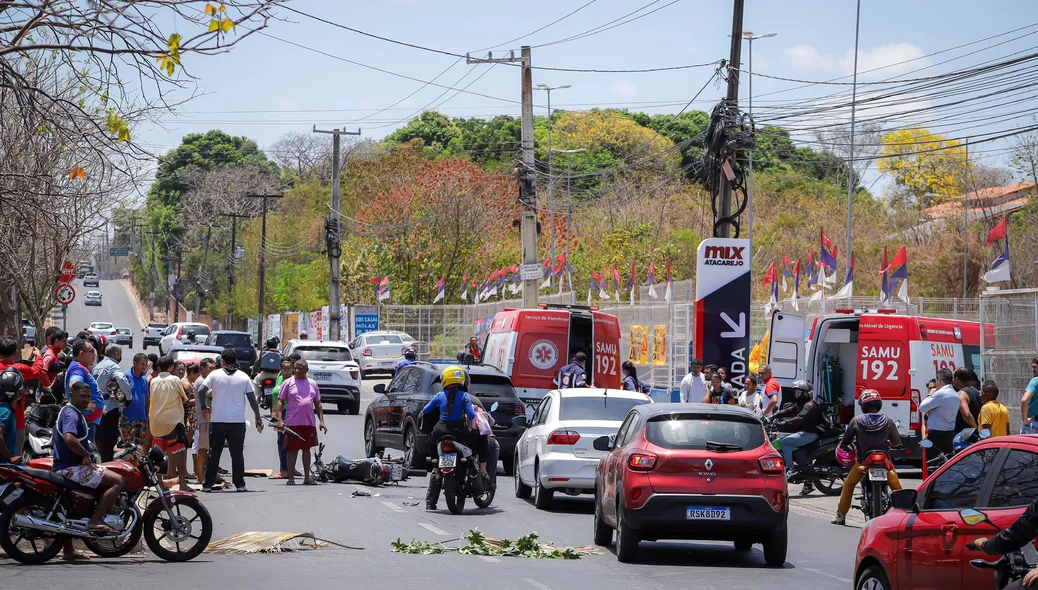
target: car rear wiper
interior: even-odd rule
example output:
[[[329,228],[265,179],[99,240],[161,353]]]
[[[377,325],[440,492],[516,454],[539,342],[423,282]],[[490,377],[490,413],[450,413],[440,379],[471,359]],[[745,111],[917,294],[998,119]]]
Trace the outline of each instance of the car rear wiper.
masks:
[[[745,450],[741,446],[733,444],[711,441],[707,441],[706,446],[707,450],[719,452],[732,452]]]

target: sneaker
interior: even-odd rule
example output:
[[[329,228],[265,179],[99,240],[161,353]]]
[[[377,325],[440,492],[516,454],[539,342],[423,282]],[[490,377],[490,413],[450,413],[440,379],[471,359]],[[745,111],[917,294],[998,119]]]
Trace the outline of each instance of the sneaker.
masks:
[[[799,493],[799,496],[807,496],[814,491],[814,486],[809,481],[802,486],[802,488]]]
[[[432,503],[426,503],[426,508],[424,508],[428,511],[436,511],[437,509],[437,505]]]
[[[202,488],[202,492],[207,493],[211,493],[213,492],[213,488],[211,487],[203,486]]]
[[[843,526],[847,525],[846,524],[846,516],[842,514],[838,513],[837,514],[835,519],[831,520],[831,524]]]
[[[246,486],[244,484],[243,486],[237,487],[236,488],[236,492],[246,492],[248,491]]]
[[[228,470],[221,467],[218,468],[218,473],[221,474],[228,474],[229,472]]]

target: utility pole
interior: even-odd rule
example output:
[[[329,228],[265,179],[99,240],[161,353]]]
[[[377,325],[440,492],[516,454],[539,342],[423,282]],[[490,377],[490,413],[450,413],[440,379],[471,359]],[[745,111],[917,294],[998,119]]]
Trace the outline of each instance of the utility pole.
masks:
[[[576,153],[582,153],[587,150],[584,148],[567,150],[553,149],[548,153],[562,153],[567,155],[567,173],[566,194],[567,202],[566,225],[566,247],[565,251],[567,260],[571,260],[572,210],[571,182],[572,170],[572,155]],[[572,283],[570,287],[572,291]]]
[[[553,174],[552,123],[552,113],[550,97],[553,90],[570,88],[571,85],[561,85],[552,87],[542,83],[537,85],[537,88],[546,92],[547,96],[547,105],[548,119],[547,123],[548,139],[548,189],[550,237],[550,258],[555,265],[556,253],[555,224],[555,211],[553,195],[554,176]],[[554,274],[549,274],[550,286],[550,292],[554,293]]]
[[[179,245],[176,250],[176,262],[177,266],[176,277],[173,287],[174,308],[173,315],[174,324],[179,321],[179,315],[181,288],[182,250],[182,249]]]
[[[850,134],[848,168],[848,205],[846,251],[848,270],[850,267],[852,252],[853,191],[855,182],[854,163],[855,137],[856,107],[856,88],[858,68],[858,54],[860,23],[860,15],[861,1],[857,0],[855,33],[854,62],[853,71]]]
[[[730,50],[728,84],[725,102],[728,109],[734,109],[738,103],[739,80],[741,57],[744,0],[734,0],[732,29]],[[733,183],[729,178],[727,170],[721,173],[720,179],[721,185],[720,189],[719,210],[717,214],[720,219],[727,219],[731,214]],[[730,234],[730,224],[726,221],[719,225],[716,232],[716,237],[728,238]],[[730,168],[731,164],[730,160],[725,160],[724,168]]]
[[[264,328],[263,324],[264,314],[265,282],[265,266],[267,203],[267,198],[280,198],[284,195],[256,194],[249,194],[245,197],[252,198],[258,198],[262,199],[262,211],[261,234],[260,246],[258,256],[258,321],[259,339],[262,343],[264,339]]]
[[[753,198],[754,194],[753,175],[753,151],[751,148],[748,152],[747,199],[747,208],[748,238],[750,243],[751,261],[753,250]],[[755,36],[752,31],[744,31],[743,38],[748,41],[748,64],[749,68],[748,83],[748,111],[750,116],[750,120],[753,121],[753,90],[752,85],[753,75],[752,54],[753,41],[761,39],[775,37],[778,33],[770,33]]]
[[[969,247],[968,243],[969,237],[969,222],[968,215],[969,207],[968,200],[970,184],[969,181],[970,176],[969,173],[970,166],[968,153],[969,147],[969,138],[965,140],[964,150],[966,171],[966,181],[964,184],[965,189],[963,195],[963,211],[964,231],[963,235],[964,245],[963,274],[963,288],[962,295],[963,299],[968,299],[969,256]]]
[[[235,265],[237,260],[236,231],[237,218],[246,218],[249,216],[239,213],[220,213],[219,216],[230,217],[232,220],[230,253],[228,259],[228,286],[230,306],[227,323],[228,327],[233,328],[234,314],[234,307],[233,288],[235,283],[234,274]]]
[[[333,155],[331,220],[327,242],[330,270],[329,297],[329,339],[335,341],[340,339],[341,307],[340,282],[341,266],[340,262],[341,250],[341,198],[340,139],[341,135],[349,135],[358,136],[362,133],[359,127],[355,133],[336,128],[332,130],[319,130],[314,126],[313,133],[331,134],[333,138]]]
[[[512,63],[519,62],[521,66],[521,142],[522,162],[518,171],[522,212],[520,221],[522,253],[521,259],[524,267],[529,268],[539,266],[537,242],[538,237],[535,174],[534,139],[533,134],[533,93],[531,55],[530,46],[521,46],[521,56],[516,58],[514,50],[510,51],[507,57],[494,58],[492,53],[488,53],[486,58],[473,58],[466,54],[467,64],[486,63]],[[523,281],[523,307],[528,309],[537,307],[540,275],[536,278]]]

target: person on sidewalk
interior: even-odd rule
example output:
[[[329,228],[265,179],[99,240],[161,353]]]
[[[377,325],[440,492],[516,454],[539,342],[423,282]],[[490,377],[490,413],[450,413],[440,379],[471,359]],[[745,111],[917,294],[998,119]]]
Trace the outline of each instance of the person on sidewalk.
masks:
[[[199,400],[203,402],[203,416],[210,422],[210,454],[203,485],[203,492],[211,492],[218,473],[220,460],[225,446],[229,448],[232,464],[232,480],[238,493],[247,491],[244,476],[244,444],[246,432],[245,415],[246,401],[250,404],[254,414],[256,429],[261,433],[263,429],[263,421],[252,382],[246,373],[238,369],[237,352],[232,348],[226,348],[221,355],[222,368],[214,371],[205,379],[196,392]],[[207,393],[212,400],[205,399]]]
[[[192,453],[196,479],[200,484],[204,479],[210,445],[210,434],[209,421],[205,418],[201,410],[203,406],[200,398],[207,397],[199,391],[200,386],[216,367],[215,360],[206,358],[201,360],[199,367],[199,373],[193,384],[195,394],[196,410],[195,416],[196,426],[192,442]],[[223,479],[219,476],[215,483],[223,483]]]
[[[147,374],[150,362],[146,353],[136,353],[133,358],[132,367],[123,374],[132,387],[132,399],[129,405],[122,409],[119,426],[123,440],[129,447],[138,446],[146,450],[150,448],[151,439],[148,427],[148,409],[150,402]]]
[[[90,336],[86,339],[77,341],[73,346],[72,352],[74,359],[69,365],[65,375],[65,392],[71,392],[71,385],[78,382],[84,382],[89,386],[91,393],[91,401],[85,410],[85,418],[88,424],[89,435],[88,440],[94,444],[97,431],[103,412],[104,400],[98,388],[97,383],[90,371],[97,361],[98,357],[103,355],[103,350],[96,349],[102,344],[96,337]]]
[[[119,365],[122,360],[122,348],[116,344],[108,347],[105,355],[94,367],[91,372],[100,389],[105,397],[102,416],[97,437],[97,447],[102,462],[108,462],[113,460],[115,447],[118,441],[120,430],[119,426],[123,407],[132,403],[133,397],[132,386]],[[123,396],[123,401],[111,394],[109,388],[112,382],[116,383]]]
[[[293,432],[285,435],[284,445],[287,451],[287,472],[292,473],[288,478],[287,485],[295,485],[294,474],[298,452],[303,451],[303,485],[315,485],[310,473],[311,457],[311,448],[317,446],[317,427],[323,432],[328,432],[324,419],[319,388],[315,381],[307,377],[309,370],[308,363],[304,360],[297,360],[293,367],[293,377],[285,380],[281,385],[274,413],[279,431],[283,431],[287,425]]]

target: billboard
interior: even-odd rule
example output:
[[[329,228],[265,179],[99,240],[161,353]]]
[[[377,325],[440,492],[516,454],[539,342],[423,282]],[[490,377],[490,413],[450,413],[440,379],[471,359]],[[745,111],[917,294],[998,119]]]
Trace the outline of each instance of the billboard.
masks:
[[[702,359],[704,363],[728,367],[728,373],[733,381],[745,375],[750,347],[751,257],[749,240],[734,238],[710,238],[700,243],[697,252],[697,274],[696,283],[694,357]]]

